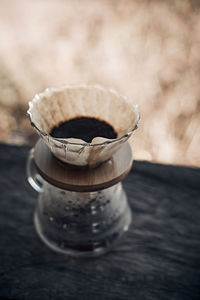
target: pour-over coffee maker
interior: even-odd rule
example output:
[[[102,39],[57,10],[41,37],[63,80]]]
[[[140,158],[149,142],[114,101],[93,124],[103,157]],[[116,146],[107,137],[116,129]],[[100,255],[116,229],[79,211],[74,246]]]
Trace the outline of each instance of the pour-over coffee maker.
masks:
[[[27,164],[27,174],[29,183],[40,194],[34,216],[34,221],[36,230],[43,242],[52,249],[58,252],[77,257],[97,256],[106,252],[119,241],[124,232],[128,230],[131,220],[131,213],[121,181],[130,171],[132,164],[132,153],[128,140],[138,126],[140,117],[137,107],[129,103],[126,98],[120,95],[115,90],[107,90],[99,86],[65,86],[61,88],[46,89],[43,93],[37,94],[29,104],[28,114],[32,125],[41,137],[30,152]],[[74,137],[56,137],[51,135],[52,130],[65,122],[78,118],[90,118],[103,121],[111,126],[116,134],[115,139],[104,136],[94,136],[90,142],[86,142],[80,138]]]

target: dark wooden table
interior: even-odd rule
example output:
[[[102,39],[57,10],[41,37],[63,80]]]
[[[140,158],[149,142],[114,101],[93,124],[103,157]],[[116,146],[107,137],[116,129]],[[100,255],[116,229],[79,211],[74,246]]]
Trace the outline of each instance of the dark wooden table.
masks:
[[[150,299],[169,300],[200,299],[200,169],[154,164],[143,162],[135,162],[132,170],[124,182],[124,186],[128,195],[133,215],[133,220],[131,228],[118,248],[101,257],[93,259],[74,259],[57,254],[48,249],[39,239],[35,232],[33,224],[33,213],[36,201],[37,195],[26,182],[25,167],[29,147],[20,147],[0,144],[0,278],[0,299],[101,299]]]

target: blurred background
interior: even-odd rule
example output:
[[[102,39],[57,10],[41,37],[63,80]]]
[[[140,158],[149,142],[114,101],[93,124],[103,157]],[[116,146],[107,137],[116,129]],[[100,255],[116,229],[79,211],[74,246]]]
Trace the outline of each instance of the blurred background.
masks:
[[[97,83],[108,87],[112,87],[130,98],[133,103],[138,103],[142,114],[142,122],[134,137],[134,155],[136,159],[167,163],[200,166],[199,146],[200,142],[200,1],[178,0],[154,0],[150,1],[124,0],[70,0],[0,0],[0,141],[17,144],[33,144],[37,138],[29,123],[26,113],[28,103],[36,93],[43,91],[47,87],[53,87],[65,84],[82,83],[92,84]]]

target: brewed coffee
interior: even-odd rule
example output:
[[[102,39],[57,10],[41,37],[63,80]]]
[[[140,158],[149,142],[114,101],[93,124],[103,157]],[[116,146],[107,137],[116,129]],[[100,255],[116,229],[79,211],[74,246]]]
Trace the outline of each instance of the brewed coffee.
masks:
[[[104,121],[95,118],[87,117],[79,117],[61,123],[56,127],[53,128],[50,133],[51,136],[57,138],[74,138],[81,139],[87,143],[91,143],[94,137],[102,137],[110,139],[114,139],[118,136],[113,128],[113,127]]]

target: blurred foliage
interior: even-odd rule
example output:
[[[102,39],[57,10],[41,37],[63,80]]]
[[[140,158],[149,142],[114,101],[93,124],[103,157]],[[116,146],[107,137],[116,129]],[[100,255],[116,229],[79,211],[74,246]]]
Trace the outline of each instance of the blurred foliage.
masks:
[[[30,126],[26,113],[28,102],[37,93],[48,87],[71,83],[98,83],[109,87],[113,87],[130,98],[133,102],[139,104],[142,115],[142,122],[140,128],[133,138],[134,158],[170,163],[196,165],[200,166],[199,150],[200,134],[200,22],[200,1],[178,0],[126,1],[114,0],[91,0],[75,1],[54,0],[50,1],[0,0],[0,33],[1,37],[0,54],[0,141],[22,144],[35,142],[36,138],[35,134]]]

